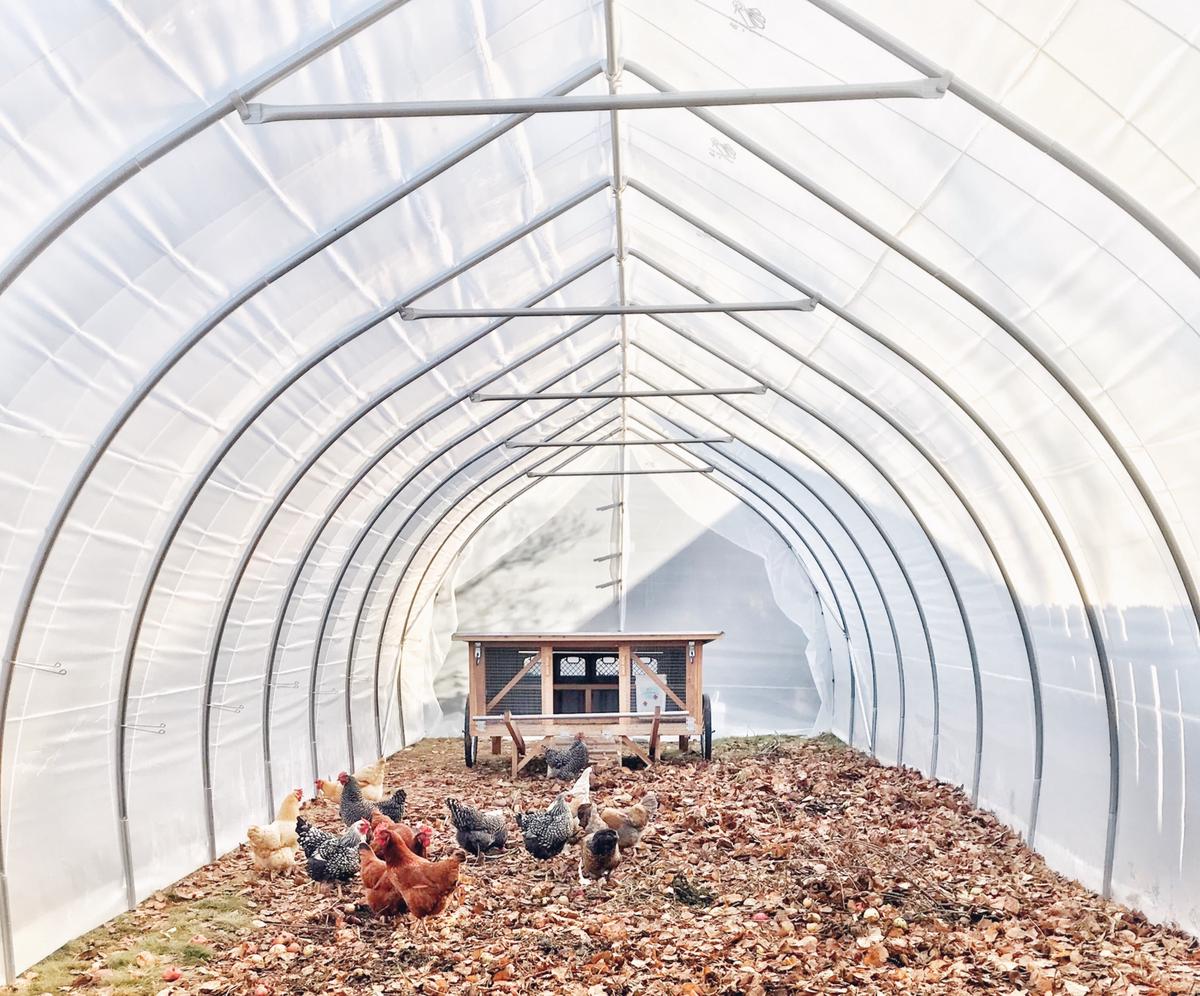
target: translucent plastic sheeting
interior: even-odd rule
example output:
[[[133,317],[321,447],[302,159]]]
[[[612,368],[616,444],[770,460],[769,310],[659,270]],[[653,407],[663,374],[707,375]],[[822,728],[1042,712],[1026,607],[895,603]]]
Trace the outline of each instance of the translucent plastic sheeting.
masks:
[[[1198,711],[1200,435],[1200,128],[1196,127],[1200,15],[1191,5],[1154,0],[988,5],[820,0],[758,6],[679,0],[556,3],[332,0],[292,11],[267,2],[144,3],[7,4],[0,18],[0,447],[0,628],[6,635],[0,757],[0,939],[7,976],[230,846],[289,789],[442,729],[454,679],[444,633],[462,614],[453,585],[495,584],[503,565],[471,560],[485,535],[519,550],[544,531],[490,533],[528,502],[551,528],[591,488],[644,501],[644,516],[614,515],[599,536],[652,579],[654,539],[673,502],[697,524],[687,569],[724,559],[765,575],[775,607],[808,641],[781,672],[813,680],[776,718],[728,686],[729,722],[799,729],[816,719],[866,749],[956,782],[1028,836],[1055,866],[1156,916],[1200,928]],[[947,78],[943,97],[620,113],[616,207],[612,122],[608,113],[242,124],[239,100],[294,104],[603,93],[610,39],[618,93]],[[508,432],[609,433],[636,421],[644,431],[730,431],[739,439],[711,453],[715,478],[526,488],[536,456],[503,447]],[[462,307],[788,299],[818,293],[815,311],[629,319],[400,320],[399,305]],[[466,398],[494,384],[517,392],[621,382],[681,385],[763,380],[763,397],[613,404],[530,402],[507,411]],[[32,859],[46,807],[89,812],[89,839],[50,867]],[[671,600],[651,584],[610,602],[618,625]],[[487,519],[454,581],[442,583],[470,533]],[[745,642],[746,660],[780,657],[782,644]]]

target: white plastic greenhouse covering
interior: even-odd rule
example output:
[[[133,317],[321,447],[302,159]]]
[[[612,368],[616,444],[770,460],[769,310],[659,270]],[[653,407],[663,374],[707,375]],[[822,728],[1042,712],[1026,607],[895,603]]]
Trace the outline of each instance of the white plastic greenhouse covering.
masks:
[[[6,976],[233,846],[285,789],[461,726],[465,653],[447,639],[456,626],[724,628],[706,670],[718,733],[830,730],[864,750],[963,786],[1064,872],[1162,919],[1200,930],[1200,191],[1200,5],[1184,0],[385,0],[210,0],[12,0],[0,9],[0,625],[6,640],[0,682],[0,909]],[[529,113],[510,103],[452,115],[266,120],[274,107],[570,96],[593,96],[600,109]],[[522,449],[508,440],[627,441],[727,436],[730,443]],[[553,308],[593,313],[406,319],[403,309]],[[664,390],[670,397],[471,400],[473,392],[585,394]],[[671,108],[618,108],[620,96],[689,91]],[[47,820],[87,827],[47,859]],[[697,473],[532,477],[527,472],[684,469]],[[671,305],[684,312],[614,315],[617,306]],[[811,87],[802,103],[758,90]],[[757,385],[764,394],[676,394]]]

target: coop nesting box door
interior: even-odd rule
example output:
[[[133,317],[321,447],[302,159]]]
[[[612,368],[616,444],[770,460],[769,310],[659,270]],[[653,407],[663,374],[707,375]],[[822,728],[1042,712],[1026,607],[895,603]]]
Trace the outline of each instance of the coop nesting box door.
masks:
[[[640,713],[653,713],[657,709],[666,712],[666,697],[661,688],[652,682],[648,681],[638,681],[637,686],[637,692],[636,711]]]

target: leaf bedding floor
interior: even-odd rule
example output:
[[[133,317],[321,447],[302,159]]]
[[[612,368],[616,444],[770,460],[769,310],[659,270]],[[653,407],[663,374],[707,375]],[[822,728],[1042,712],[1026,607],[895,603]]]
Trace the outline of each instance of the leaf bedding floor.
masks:
[[[582,996],[645,996],[649,994],[970,993],[1164,994],[1200,992],[1200,945],[1184,933],[1155,925],[1053,873],[993,816],[972,808],[962,793],[907,770],[886,768],[830,739],[758,738],[719,742],[713,763],[676,757],[643,772],[603,765],[593,771],[593,795],[602,803],[636,800],[652,789],[660,800],[658,819],[608,886],[579,887],[576,846],[552,862],[537,862],[524,852],[515,825],[502,857],[464,865],[459,900],[437,919],[382,922],[356,906],[357,882],[343,900],[316,893],[302,876],[268,882],[253,874],[245,848],[234,851],[68,946],[21,977],[17,989],[29,995],[45,992],[186,994],[558,993]],[[507,761],[482,753],[479,767],[464,769],[460,740],[432,740],[402,752],[390,760],[388,784],[407,788],[410,821],[432,823],[439,853],[454,847],[443,801],[451,793],[481,807],[546,806],[556,789],[540,775],[508,779]],[[309,802],[305,817],[331,828],[339,825],[332,805]]]

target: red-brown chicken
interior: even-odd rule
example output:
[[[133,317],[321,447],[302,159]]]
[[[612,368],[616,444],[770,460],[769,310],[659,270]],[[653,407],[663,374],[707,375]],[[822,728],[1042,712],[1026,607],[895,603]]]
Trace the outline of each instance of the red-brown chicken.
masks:
[[[389,826],[380,824],[372,833],[372,849],[386,867],[382,871],[363,858],[363,879],[368,888],[368,903],[373,897],[380,903],[387,902],[389,908],[397,910],[396,893],[413,916],[420,919],[443,912],[457,886],[460,867],[467,854],[460,849],[448,858],[433,863],[416,855],[405,842],[407,835],[401,825]]]
[[[403,835],[405,844],[418,856],[428,859],[432,841],[433,829],[427,824],[420,824],[415,831],[405,823],[396,822],[378,810],[372,814],[370,821],[372,836],[377,827],[398,828]]]
[[[390,871],[386,858],[391,849],[391,836],[384,834],[379,837],[380,849],[376,850],[376,830],[395,831],[399,838],[413,853],[422,857],[427,856],[432,837],[432,828],[424,824],[415,832],[405,824],[396,823],[377,811],[372,818],[371,846],[360,850],[360,873],[365,889],[365,897],[370,910],[377,915],[393,915],[407,912],[408,908],[395,877]]]

